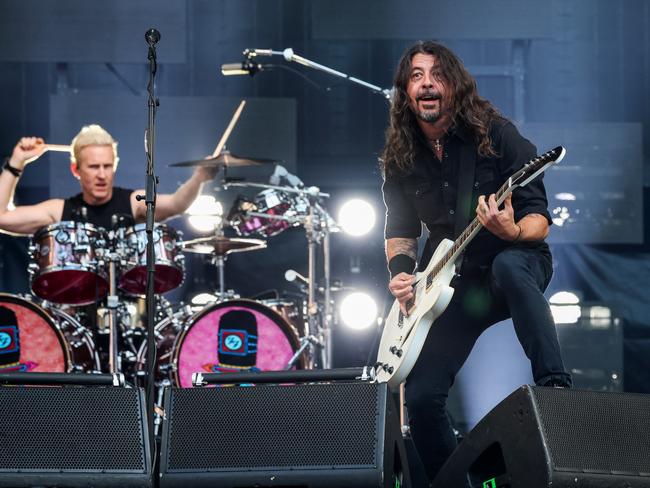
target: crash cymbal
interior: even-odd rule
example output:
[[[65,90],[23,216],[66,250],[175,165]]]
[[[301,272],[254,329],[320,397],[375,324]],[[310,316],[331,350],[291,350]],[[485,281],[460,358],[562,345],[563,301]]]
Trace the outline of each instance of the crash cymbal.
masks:
[[[234,238],[222,236],[209,236],[183,242],[184,250],[192,253],[203,254],[210,254],[216,256],[222,256],[231,253],[258,250],[266,247],[266,241],[260,239],[238,238]]]
[[[279,161],[270,159],[244,157],[233,154],[228,151],[223,151],[217,156],[198,160],[194,160],[175,163],[170,164],[169,166],[176,167],[186,167],[205,166],[210,167],[225,166],[229,167],[271,164]]]

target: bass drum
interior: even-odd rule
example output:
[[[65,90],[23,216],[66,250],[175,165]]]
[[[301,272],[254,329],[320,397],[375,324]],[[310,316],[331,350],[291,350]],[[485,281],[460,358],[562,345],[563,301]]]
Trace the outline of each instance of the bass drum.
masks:
[[[13,295],[0,293],[0,372],[100,372],[99,359],[91,333],[71,316],[64,312],[55,308],[44,308],[26,299]]]
[[[158,323],[155,329],[156,334],[158,367],[156,380],[159,384],[167,379],[175,386],[192,387],[192,374],[196,372],[226,372],[284,370],[299,347],[298,335],[294,327],[276,312],[261,303],[250,300],[238,299],[208,305],[194,314],[187,308]],[[137,359],[137,367],[140,372],[146,370],[146,342],[140,349]],[[302,354],[291,369],[304,369],[304,358]]]

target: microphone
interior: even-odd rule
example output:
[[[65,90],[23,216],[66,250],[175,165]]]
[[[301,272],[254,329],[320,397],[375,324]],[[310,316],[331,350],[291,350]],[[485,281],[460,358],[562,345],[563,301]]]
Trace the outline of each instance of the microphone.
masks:
[[[303,283],[308,285],[309,283],[308,279],[299,273],[292,269],[288,269],[285,273],[285,280],[291,282],[298,280],[299,281]]]
[[[149,46],[152,47],[159,41],[161,36],[159,31],[155,28],[151,28],[145,32],[145,39]]]
[[[285,176],[286,179],[289,184],[290,185],[295,188],[300,188],[305,187],[301,179],[300,181],[300,178],[293,174],[287,172]]]
[[[272,175],[270,176],[269,183],[273,185],[279,185],[282,177],[287,177],[288,173],[289,174],[285,167],[281,165],[276,165],[275,169]]]
[[[222,75],[226,76],[237,75],[247,75],[254,76],[257,72],[265,70],[265,68],[254,61],[250,59],[247,59],[242,62],[238,63],[229,63],[221,65],[221,71]]]
[[[300,188],[304,187],[304,185],[300,178],[295,175],[288,172],[284,166],[280,165],[276,165],[275,169],[273,173],[270,178],[269,183],[273,185],[279,185],[282,178],[286,179],[289,185],[295,188]]]
[[[271,56],[274,54],[272,49],[256,49],[252,48],[254,49],[246,49],[242,52],[247,58],[251,58],[257,56]]]

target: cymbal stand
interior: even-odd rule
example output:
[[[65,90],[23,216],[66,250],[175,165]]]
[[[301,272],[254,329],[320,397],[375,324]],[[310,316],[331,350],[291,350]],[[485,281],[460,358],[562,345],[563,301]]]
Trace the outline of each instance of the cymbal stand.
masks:
[[[308,336],[313,336],[317,338],[316,345],[320,347],[320,366],[325,367],[325,361],[322,353],[323,349],[323,342],[320,333],[317,320],[318,306],[315,300],[315,290],[316,286],[315,282],[316,270],[316,246],[319,240],[319,236],[317,227],[318,223],[315,220],[316,216],[314,210],[314,206],[310,205],[308,215],[304,222],[308,245],[307,306],[307,324]]]
[[[323,368],[331,368],[332,351],[331,346],[331,326],[332,318],[330,272],[330,244],[329,233],[337,229],[334,222],[327,212],[319,203],[319,199],[330,197],[328,193],[320,192],[320,188],[312,186],[304,188],[245,182],[228,182],[223,185],[225,189],[229,187],[249,187],[265,189],[272,189],[284,192],[298,194],[306,198],[309,204],[308,215],[291,217],[280,215],[271,215],[255,212],[246,212],[246,215],[269,219],[285,220],[291,222],[301,222],[305,229],[308,245],[307,307],[307,333],[301,340],[301,345],[298,351],[287,364],[288,370],[303,351],[309,346],[321,348],[316,366]],[[322,247],[323,257],[324,287],[323,294],[325,302],[320,308],[316,296],[316,281],[317,247],[320,243]],[[319,325],[318,314],[322,309],[322,318]]]
[[[325,209],[319,204],[317,196],[309,196],[309,213],[305,221],[305,229],[307,234],[309,271],[308,276],[308,298],[307,307],[309,335],[315,334],[318,339],[316,343],[320,348],[320,366],[325,369],[331,368],[332,362],[332,347],[331,326],[332,318],[331,287],[330,232],[334,230],[333,221]],[[321,244],[323,255],[323,300],[320,324],[318,322],[319,307],[315,297],[316,291],[316,245]]]
[[[326,224],[323,233],[323,257],[324,281],[323,285],[324,289],[323,298],[324,302],[323,309],[322,326],[325,348],[324,352],[326,360],[327,368],[332,368],[332,339],[331,334],[332,314],[331,291],[331,272],[330,249],[330,233],[328,216],[324,215]]]
[[[218,277],[218,301],[221,302],[226,300],[225,279],[225,268],[226,254],[217,254],[212,257],[212,264],[217,267]],[[224,234],[222,225],[219,225],[215,230],[215,236],[223,236]]]
[[[118,309],[119,303],[117,294],[116,279],[116,265],[120,260],[117,252],[111,251],[107,257],[109,265],[109,293],[107,297],[107,301],[109,333],[109,361],[110,373],[119,373],[121,370],[121,362],[118,349]]]
[[[219,301],[223,301],[225,296],[225,255],[217,255],[213,257],[212,263],[216,266],[218,271]]]

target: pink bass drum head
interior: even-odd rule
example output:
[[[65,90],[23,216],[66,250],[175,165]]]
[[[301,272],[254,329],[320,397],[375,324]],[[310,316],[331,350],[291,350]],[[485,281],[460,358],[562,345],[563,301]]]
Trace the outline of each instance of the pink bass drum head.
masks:
[[[38,306],[19,297],[7,294],[0,294],[0,372],[66,372],[70,363],[70,356],[63,336],[45,310]]]
[[[284,370],[300,345],[295,328],[282,317],[271,309],[260,303],[254,301],[241,299],[228,301],[209,305],[191,318],[178,339],[174,354],[175,383],[183,387],[192,387],[191,378],[194,372],[226,372]],[[292,369],[304,367],[302,355]]]

